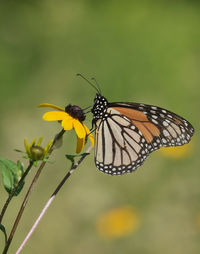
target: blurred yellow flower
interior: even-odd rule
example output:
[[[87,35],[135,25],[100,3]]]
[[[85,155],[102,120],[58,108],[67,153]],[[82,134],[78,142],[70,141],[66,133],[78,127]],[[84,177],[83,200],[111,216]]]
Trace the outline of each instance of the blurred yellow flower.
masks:
[[[79,106],[73,106],[69,104],[69,105],[65,107],[65,109],[62,108],[51,104],[45,103],[44,104],[40,104],[39,107],[48,107],[53,108],[58,110],[60,111],[53,111],[47,112],[43,115],[43,119],[47,121],[57,121],[61,122],[61,124],[64,130],[69,130],[74,129],[77,135],[77,144],[76,153],[80,153],[84,146],[86,137],[88,136],[93,146],[94,146],[94,140],[93,136],[90,131],[87,127],[83,122],[85,120],[85,116],[82,110]]]
[[[140,224],[140,220],[139,216],[133,207],[129,206],[121,206],[123,207],[114,208],[105,212],[105,213],[101,214],[99,218],[97,220],[97,230],[100,235],[105,238],[111,239],[121,237],[129,234],[137,230]]]
[[[197,227],[200,228],[200,212],[198,215],[197,213],[196,221]]]
[[[185,158],[185,156],[187,156],[192,152],[194,144],[193,143],[195,142],[191,142],[182,146],[170,147],[165,148],[161,148],[160,151],[163,155],[170,158],[177,159]]]

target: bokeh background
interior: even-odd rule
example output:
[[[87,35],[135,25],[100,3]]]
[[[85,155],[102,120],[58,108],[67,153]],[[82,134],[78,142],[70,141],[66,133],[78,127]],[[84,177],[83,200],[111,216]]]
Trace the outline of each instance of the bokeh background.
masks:
[[[196,132],[191,144],[180,151],[165,152],[158,151],[153,153],[135,173],[118,177],[105,176],[95,168],[93,153],[83,162],[61,191],[22,253],[71,253],[78,254],[87,253],[106,254],[110,253],[167,254],[193,254],[200,253],[200,191],[199,182],[200,172],[199,145],[200,71],[200,1],[170,1],[162,0],[130,1],[37,0],[33,1],[1,1],[0,6],[0,142],[0,155],[15,161],[20,158],[26,166],[28,162],[12,149],[23,149],[23,141],[26,136],[30,142],[35,137],[44,136],[44,145],[61,129],[57,123],[44,122],[41,118],[46,109],[38,109],[36,105],[46,102],[64,107],[68,103],[76,104],[84,108],[92,104],[95,92],[85,81],[75,75],[80,72],[89,78],[96,77],[101,86],[103,94],[111,101],[128,101],[146,103],[164,107],[186,118],[194,125]],[[74,153],[76,144],[75,134],[71,132],[65,134],[63,147],[52,154],[51,160],[53,163],[46,166],[32,194],[14,239],[9,253],[15,253],[46,201],[68,169],[71,163],[64,158],[65,153]],[[29,183],[37,169],[33,169],[27,180],[26,186],[20,196],[12,202],[3,222],[9,231]],[[2,206],[7,195],[1,184],[1,192],[0,205]],[[86,124],[90,127],[92,116],[87,116]],[[4,242],[3,235],[0,235],[0,247]]]

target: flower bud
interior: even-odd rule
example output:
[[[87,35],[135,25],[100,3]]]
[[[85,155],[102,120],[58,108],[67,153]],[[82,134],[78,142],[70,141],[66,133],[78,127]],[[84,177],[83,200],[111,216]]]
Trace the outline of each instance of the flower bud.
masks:
[[[35,145],[37,146],[34,146],[30,147],[31,159],[35,161],[42,160],[44,156],[44,149],[42,147]]]

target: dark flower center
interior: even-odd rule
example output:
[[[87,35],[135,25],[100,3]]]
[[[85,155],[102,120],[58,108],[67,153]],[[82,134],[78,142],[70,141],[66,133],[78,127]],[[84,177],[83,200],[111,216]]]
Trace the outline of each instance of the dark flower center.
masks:
[[[73,107],[70,103],[69,105],[65,107],[65,112],[67,113],[72,117],[76,119],[77,119],[82,122],[83,121],[85,120],[85,116],[83,111],[80,107],[75,105]]]

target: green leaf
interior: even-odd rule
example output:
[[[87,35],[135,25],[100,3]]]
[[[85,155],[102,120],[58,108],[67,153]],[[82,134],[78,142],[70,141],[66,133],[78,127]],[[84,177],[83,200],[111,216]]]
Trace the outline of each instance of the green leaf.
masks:
[[[18,149],[14,149],[14,151],[21,153],[26,153],[23,151]]]
[[[24,168],[21,162],[19,161],[17,161],[17,170],[16,174],[17,173],[14,179],[15,179],[15,186],[17,185],[21,178],[24,172]],[[15,196],[17,196],[21,191],[25,183],[24,180],[17,188],[15,192]]]
[[[13,174],[14,176],[16,174],[17,168],[17,164],[14,162],[5,158],[0,157],[0,163],[4,165],[6,166],[4,167],[7,167]]]
[[[36,168],[38,164],[38,161],[34,161],[33,164]]]
[[[24,172],[24,168],[22,163],[18,160],[17,163],[18,171],[17,169],[17,174],[19,178],[18,180],[20,180],[20,179]]]
[[[0,230],[4,233],[5,239],[5,246],[7,243],[7,235],[5,227],[1,224],[0,225]]]
[[[17,164],[14,162],[4,158],[0,157],[0,168],[2,176],[3,183],[4,187],[8,193],[12,193],[11,192],[13,189],[18,183],[24,171],[23,165],[18,160]],[[22,188],[23,188],[24,182],[16,189],[15,195],[18,195]]]
[[[73,167],[75,163],[75,159],[76,157],[80,157],[89,155],[89,153],[84,153],[80,154],[77,154],[73,155],[67,154],[65,155],[67,159],[71,161],[72,163],[72,167]]]
[[[23,189],[25,182],[23,181],[17,188],[14,194],[16,196],[18,196],[22,189]]]
[[[3,183],[4,187],[9,194],[10,192],[14,187],[14,173],[13,175],[14,167],[14,162],[12,162],[4,158],[0,158],[0,168],[2,176]],[[16,168],[17,170],[17,166],[15,163]]]
[[[67,154],[65,155],[67,159],[71,161],[73,167],[74,163],[74,159],[75,157],[76,156]]]

